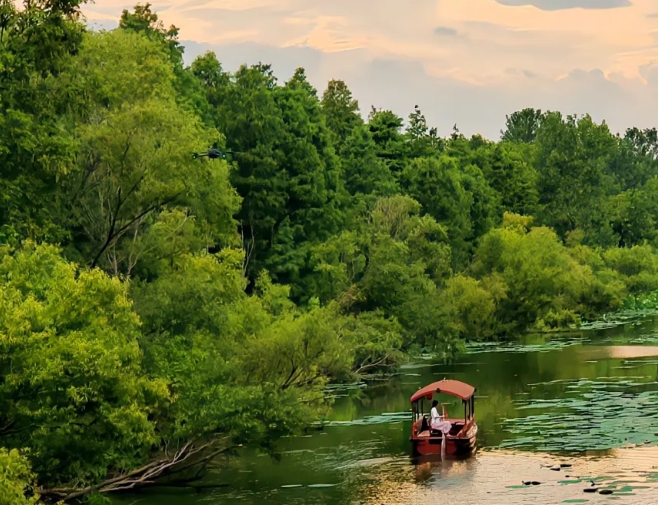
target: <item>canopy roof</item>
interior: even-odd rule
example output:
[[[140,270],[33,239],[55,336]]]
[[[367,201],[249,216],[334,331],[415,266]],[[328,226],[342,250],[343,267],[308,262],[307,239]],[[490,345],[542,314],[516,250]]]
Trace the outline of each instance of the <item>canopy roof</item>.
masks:
[[[444,380],[432,383],[420,389],[412,396],[410,400],[412,403],[424,397],[431,399],[434,393],[441,393],[457,397],[463,400],[469,399],[475,393],[475,388],[472,386],[457,380],[450,380],[444,379]]]

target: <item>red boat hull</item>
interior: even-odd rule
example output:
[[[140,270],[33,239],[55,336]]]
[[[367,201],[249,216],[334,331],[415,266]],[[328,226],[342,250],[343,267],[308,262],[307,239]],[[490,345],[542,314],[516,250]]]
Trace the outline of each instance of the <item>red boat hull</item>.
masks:
[[[446,450],[445,454],[448,456],[465,456],[474,453],[476,448],[476,438],[466,439],[461,438],[457,439],[447,440],[446,445]],[[441,449],[442,441],[440,437],[429,437],[423,440],[416,440],[412,439],[412,442],[414,453],[418,455],[432,455],[441,453]]]
[[[476,447],[477,425],[473,422],[466,432],[456,436],[447,435],[445,453],[448,456],[466,456],[475,452]],[[415,454],[420,455],[429,455],[440,454],[444,438],[440,435],[432,435],[426,430],[420,433],[414,433],[411,437],[412,446]],[[463,421],[461,421],[462,426],[463,428]]]

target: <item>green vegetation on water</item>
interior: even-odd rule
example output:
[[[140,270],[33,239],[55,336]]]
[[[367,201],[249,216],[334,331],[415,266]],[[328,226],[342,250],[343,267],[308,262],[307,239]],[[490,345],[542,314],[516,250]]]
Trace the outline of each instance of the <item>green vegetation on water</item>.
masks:
[[[173,485],[191,481],[217,458],[245,445],[277,455],[277,442],[326,418],[332,402],[326,386],[397,367],[409,356],[425,352],[448,360],[466,349],[466,341],[490,341],[530,331],[547,332],[570,328],[621,309],[648,311],[657,304],[658,278],[658,141],[655,130],[630,129],[620,138],[590,119],[524,109],[509,117],[500,142],[455,134],[440,139],[416,107],[407,123],[390,111],[373,109],[365,121],[345,83],[331,80],[321,98],[300,69],[282,85],[263,63],[228,73],[210,52],[185,67],[175,27],[165,29],[147,5],[124,12],[118,29],[94,34],[84,29],[78,0],[26,2],[20,10],[9,0],[0,0],[0,448],[0,489],[10,505],[24,505],[37,499],[98,499],[114,491],[154,482]],[[192,156],[213,146],[228,153],[225,160]]]
[[[564,397],[544,400],[534,399],[521,399],[517,401],[517,409],[523,412],[541,410],[542,414],[531,414],[503,421],[502,428],[518,436],[502,443],[501,448],[527,448],[545,452],[581,452],[616,448],[626,445],[656,444],[658,440],[658,390],[654,389],[658,382],[637,382],[633,380],[615,378],[615,380],[578,380],[564,381],[551,385],[564,389]],[[648,365],[658,365],[658,359]]]

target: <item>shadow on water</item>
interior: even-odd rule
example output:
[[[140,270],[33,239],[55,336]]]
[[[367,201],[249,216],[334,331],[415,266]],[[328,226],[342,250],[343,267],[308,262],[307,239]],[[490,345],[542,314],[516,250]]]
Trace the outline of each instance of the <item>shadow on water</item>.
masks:
[[[403,367],[393,378],[370,385],[334,386],[330,392],[336,402],[327,428],[302,437],[291,437],[281,441],[282,459],[280,463],[249,450],[223,464],[222,470],[208,476],[201,485],[226,485],[209,490],[189,489],[181,492],[159,489],[142,495],[117,498],[116,504],[166,505],[235,504],[404,504],[454,500],[464,504],[497,503],[513,504],[536,503],[600,503],[615,497],[618,503],[658,503],[658,338],[658,320],[650,318],[630,324],[563,335],[530,335],[512,343],[472,345],[455,364],[439,364],[423,359]],[[470,459],[411,458],[409,439],[411,424],[409,397],[421,386],[443,378],[456,378],[477,386],[478,453]],[[611,496],[583,492],[592,482],[613,492]],[[549,466],[565,461],[573,467],[554,472]],[[446,404],[449,411],[460,412],[459,400]],[[525,486],[524,481],[541,483]]]

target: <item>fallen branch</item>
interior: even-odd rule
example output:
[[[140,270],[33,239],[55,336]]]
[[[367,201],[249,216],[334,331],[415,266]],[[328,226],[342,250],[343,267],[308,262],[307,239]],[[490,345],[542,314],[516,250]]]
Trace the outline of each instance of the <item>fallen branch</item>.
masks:
[[[386,362],[389,357],[388,352],[384,357],[377,361],[367,364],[365,363],[371,358],[367,358],[361,365],[354,373],[358,375],[361,374],[367,370],[379,367],[390,367],[395,365]]]
[[[142,467],[106,480],[102,482],[82,488],[56,488],[37,491],[42,497],[55,498],[64,502],[77,499],[94,492],[107,493],[133,490],[139,487],[156,484],[159,479],[166,475],[180,472],[198,465],[206,464],[221,453],[229,451],[231,447],[227,446],[214,450],[200,458],[192,457],[218,444],[221,440],[214,440],[197,446],[193,446],[193,441],[189,441],[171,457],[158,459]],[[229,439],[221,439],[225,443]]]

